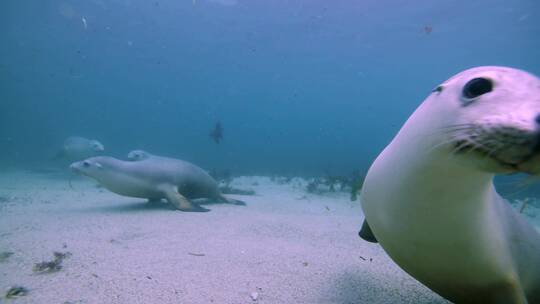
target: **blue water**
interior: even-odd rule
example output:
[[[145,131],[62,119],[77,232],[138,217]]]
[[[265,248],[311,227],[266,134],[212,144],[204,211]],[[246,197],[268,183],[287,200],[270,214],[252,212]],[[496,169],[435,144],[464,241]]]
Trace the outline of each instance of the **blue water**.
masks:
[[[101,140],[110,155],[122,157],[136,147],[189,160],[205,168],[229,169],[238,174],[321,174],[325,172],[347,173],[355,169],[365,171],[374,158],[395,134],[405,120],[436,85],[461,70],[478,65],[507,65],[540,74],[540,2],[534,0],[412,1],[230,0],[181,0],[132,1],[128,0],[56,1],[3,0],[0,7],[0,163],[12,165],[39,162],[54,154],[67,136],[80,135]],[[215,144],[208,135],[216,121],[221,121],[225,130],[223,142]]]
[[[540,76],[540,0],[0,0],[0,264],[0,298],[4,297],[8,284],[23,286],[29,294],[13,303],[310,303],[386,303],[427,303],[444,303],[440,298],[398,268],[379,246],[361,240],[357,234],[364,220],[359,200],[350,201],[347,193],[334,193],[332,177],[358,172],[361,181],[369,166],[426,96],[440,83],[464,69],[485,65],[513,66]],[[129,151],[142,148],[154,154],[185,159],[211,172],[230,172],[234,175],[271,175],[271,178],[238,179],[224,190],[256,191],[256,195],[237,195],[248,207],[212,203],[209,213],[174,212],[173,204],[146,203],[144,199],[116,195],[90,181],[70,175],[67,162],[53,160],[67,137],[74,135],[100,140],[105,146],[105,154],[125,159]],[[537,228],[539,224],[540,182],[517,176],[497,178],[496,188]],[[492,239],[500,241],[494,248],[508,251],[501,237],[513,220],[503,221],[500,227],[491,221],[502,209],[480,217],[496,235],[454,257],[483,272],[484,265],[473,265],[482,252],[476,252]],[[36,263],[61,263],[62,259],[49,260],[54,250],[62,252],[67,261],[57,274],[35,273]],[[465,245],[468,235],[482,235],[484,230],[452,239],[448,233],[433,234],[436,247],[448,236],[448,244]],[[418,243],[414,235],[403,237],[428,249],[421,256],[438,271],[445,271],[430,254],[424,234]],[[139,184],[141,193],[153,187],[135,178],[109,188],[124,190]],[[171,190],[180,186],[151,175],[161,183],[154,188],[180,200]],[[209,135],[217,121],[224,127],[224,139],[217,144]],[[507,257],[507,251],[489,257],[494,274],[500,257]],[[351,192],[350,184],[357,185],[357,180],[346,180],[337,191]],[[403,254],[400,260],[410,262],[414,254]],[[421,269],[424,278],[435,278]],[[456,284],[466,286],[470,278]],[[308,177],[290,181],[291,176]],[[418,214],[429,214],[429,207]]]

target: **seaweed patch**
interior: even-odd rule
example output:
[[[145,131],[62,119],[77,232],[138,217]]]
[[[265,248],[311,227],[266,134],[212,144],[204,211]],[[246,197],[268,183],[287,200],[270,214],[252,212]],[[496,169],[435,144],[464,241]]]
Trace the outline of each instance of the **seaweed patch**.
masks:
[[[6,299],[12,299],[20,297],[25,296],[29,293],[29,290],[26,288],[22,286],[12,286],[7,289],[5,296]]]
[[[53,254],[55,258],[51,261],[45,261],[38,263],[34,264],[33,271],[37,273],[51,273],[56,272],[62,269],[62,264],[64,259],[72,255],[71,254],[70,252],[54,252]]]

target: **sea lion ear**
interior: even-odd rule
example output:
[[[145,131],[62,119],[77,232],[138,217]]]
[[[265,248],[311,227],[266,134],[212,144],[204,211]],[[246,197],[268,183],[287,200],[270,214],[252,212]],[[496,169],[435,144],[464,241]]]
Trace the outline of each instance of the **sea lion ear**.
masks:
[[[364,220],[362,227],[358,234],[363,240],[373,243],[378,243],[378,241],[374,235],[367,221],[368,220]]]
[[[100,163],[95,163],[96,167],[100,169],[104,168],[103,167]]]

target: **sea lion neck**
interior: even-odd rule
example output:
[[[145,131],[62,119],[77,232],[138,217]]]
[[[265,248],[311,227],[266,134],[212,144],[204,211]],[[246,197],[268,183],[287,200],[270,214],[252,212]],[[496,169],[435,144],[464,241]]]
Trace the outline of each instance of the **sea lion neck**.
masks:
[[[424,199],[427,204],[435,197],[440,197],[443,201],[447,200],[454,205],[458,202],[464,202],[468,200],[474,200],[475,197],[482,196],[493,189],[493,173],[480,170],[457,161],[457,155],[452,155],[447,148],[441,147],[430,148],[422,146],[422,142],[404,145],[398,136],[383,152],[379,158],[385,158],[384,164],[375,162],[374,166],[391,166],[395,168],[386,168],[380,172],[394,172],[399,179],[388,175],[385,180],[394,180],[393,185],[399,193],[413,196],[415,201]]]
[[[457,115],[453,111],[441,106],[434,100],[426,100],[407,121],[395,137],[378,157],[372,167],[379,169],[369,171],[375,172],[375,176],[381,175],[378,180],[387,184],[386,190],[390,191],[394,190],[397,195],[408,195],[412,198],[406,201],[429,204],[435,198],[450,202],[455,206],[457,202],[473,201],[481,196],[494,189],[493,184],[494,173],[482,170],[460,159],[468,156],[454,154],[444,131],[447,125],[451,125],[452,115]]]

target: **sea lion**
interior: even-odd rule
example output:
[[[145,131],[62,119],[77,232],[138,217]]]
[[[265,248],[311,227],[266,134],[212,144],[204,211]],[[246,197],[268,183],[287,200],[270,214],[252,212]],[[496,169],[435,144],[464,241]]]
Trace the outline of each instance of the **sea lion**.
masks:
[[[62,158],[67,159],[71,161],[82,160],[94,156],[98,155],[104,151],[104,145],[98,141],[77,136],[71,136],[66,139],[61,149],[54,158]]]
[[[209,136],[213,139],[216,144],[218,144],[223,140],[223,136],[224,130],[222,125],[220,121],[217,121],[215,125],[211,132],[210,131]]]
[[[138,161],[150,158],[152,156],[156,156],[151,154],[150,153],[143,150],[133,150],[128,153],[127,158],[132,161]]]
[[[179,160],[173,161],[161,158],[138,161],[124,161],[110,157],[94,157],[71,164],[71,169],[76,172],[93,178],[109,190],[118,194],[131,197],[146,198],[150,201],[157,201],[165,199],[181,211],[188,211],[205,212],[209,210],[194,203],[189,199],[208,198],[237,205],[246,205],[242,202],[228,199],[219,192],[216,181],[200,168],[190,163]]]
[[[487,66],[470,69],[460,73],[438,86],[410,117],[395,137],[376,159],[368,171],[361,194],[361,198],[365,219],[360,235],[371,241],[378,241],[382,247],[399,266],[419,281],[448,300],[458,303],[540,303],[540,234],[496,192],[493,183],[494,174],[525,173],[536,175],[540,174],[540,79],[526,72],[512,68]]]

